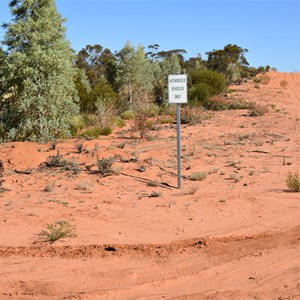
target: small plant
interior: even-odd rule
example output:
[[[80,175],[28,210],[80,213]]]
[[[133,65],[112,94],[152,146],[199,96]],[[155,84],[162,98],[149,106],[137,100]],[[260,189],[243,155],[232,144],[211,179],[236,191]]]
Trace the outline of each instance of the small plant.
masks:
[[[152,180],[148,182],[148,186],[156,187],[159,186],[159,182]]]
[[[131,120],[135,118],[135,112],[130,110],[131,111],[126,111],[122,113],[121,113],[120,117],[124,120]]]
[[[98,171],[101,175],[105,176],[109,175],[113,173],[112,167],[114,160],[114,158],[112,157],[108,158],[103,158],[99,160],[100,159],[97,159],[97,163]]]
[[[56,141],[52,141],[54,142],[51,142],[48,148],[49,151],[54,150],[56,149],[58,142]]]
[[[132,131],[137,132],[139,132],[141,138],[144,138],[146,134],[151,128],[150,126],[154,124],[153,123],[149,124],[147,115],[145,113],[139,112],[135,117],[134,122],[132,127]]]
[[[195,172],[190,175],[190,180],[197,181],[203,181],[205,178],[206,180],[206,178],[208,174],[207,172]]]
[[[180,117],[181,124],[185,124],[194,125],[198,123],[201,123],[202,117],[202,113],[200,109],[198,108],[186,108],[182,109]]]
[[[116,117],[115,122],[114,120],[114,125],[117,127],[122,128],[126,125],[125,121],[120,117]]]
[[[240,179],[236,173],[233,173],[229,174],[229,179],[235,181],[236,183],[240,181]]]
[[[55,181],[51,183],[46,183],[46,184],[43,191],[48,192],[53,192],[55,188]]]
[[[57,154],[53,156],[49,156],[47,159],[46,163],[46,167],[53,168],[61,167],[65,165],[66,164],[66,160],[62,159],[62,157],[59,152],[59,150],[57,150]]]
[[[185,195],[193,195],[198,191],[199,187],[197,186],[191,186],[187,188],[183,191],[184,196]]]
[[[78,190],[88,191],[93,187],[93,183],[91,183],[83,181],[83,182],[78,183],[76,187]]]
[[[112,128],[107,126],[100,129],[100,135],[107,136],[111,134],[112,132]]]
[[[74,160],[69,160],[71,161],[65,161],[65,163],[63,167],[63,170],[69,171],[73,174],[79,174],[81,171],[81,169],[78,163]]]
[[[96,127],[89,129],[83,132],[81,135],[82,136],[90,138],[98,138],[100,135],[100,128]]]
[[[148,196],[151,197],[159,197],[163,194],[160,192],[159,192],[154,191]]]
[[[78,153],[81,153],[86,150],[86,149],[83,143],[82,142],[78,142],[75,144],[75,148]]]
[[[249,111],[249,116],[262,116],[268,112],[268,111],[267,107],[257,104]]]
[[[64,238],[68,238],[75,237],[77,236],[75,227],[73,225],[66,221],[57,221],[55,222],[47,225],[47,229],[46,230],[42,230],[38,235],[44,242],[48,242],[53,243],[58,240]]]
[[[298,173],[294,173],[293,175],[290,171],[286,180],[286,184],[289,189],[293,192],[300,192],[300,178]]]

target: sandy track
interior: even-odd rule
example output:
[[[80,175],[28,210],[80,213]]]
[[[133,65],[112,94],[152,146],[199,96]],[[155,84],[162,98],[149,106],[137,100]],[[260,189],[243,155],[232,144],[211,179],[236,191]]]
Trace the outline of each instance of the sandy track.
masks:
[[[268,113],[261,117],[250,118],[247,111],[227,111],[214,113],[212,119],[205,120],[198,126],[182,126],[183,160],[183,191],[176,190],[176,138],[175,126],[162,125],[150,141],[130,139],[126,129],[107,138],[86,142],[87,151],[79,155],[74,149],[75,140],[59,142],[60,153],[67,159],[77,159],[83,166],[95,163],[95,155],[123,157],[115,164],[123,169],[121,175],[101,178],[84,170],[77,176],[64,171],[40,169],[40,165],[56,151],[48,151],[48,145],[29,143],[8,143],[0,146],[0,159],[4,161],[4,185],[8,190],[0,195],[0,299],[184,299],[283,300],[300,299],[300,194],[288,192],[285,182],[288,172],[295,172],[300,170],[299,117],[300,74],[269,72],[270,82],[266,85],[260,84],[258,88],[251,82],[235,87],[229,97],[251,101],[268,107]],[[37,235],[45,225],[57,220],[69,220],[76,225],[78,237],[55,242],[51,245],[37,241]],[[188,181],[189,174],[200,171],[211,172],[203,182]],[[54,183],[55,190],[47,193],[43,189],[47,183]],[[149,197],[154,190],[162,195],[156,198]],[[136,170],[142,165],[147,169],[143,174]],[[148,186],[153,181],[159,182],[158,186]],[[285,88],[281,87],[282,80],[288,81]],[[121,142],[127,145],[123,148],[118,146]],[[90,186],[87,190],[79,187]],[[195,187],[195,193],[189,193]]]

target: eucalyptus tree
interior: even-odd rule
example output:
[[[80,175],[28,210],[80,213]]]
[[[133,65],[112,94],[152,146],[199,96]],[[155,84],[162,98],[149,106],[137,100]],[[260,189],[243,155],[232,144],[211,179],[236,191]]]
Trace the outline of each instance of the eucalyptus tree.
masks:
[[[77,68],[84,69],[92,86],[95,86],[99,80],[102,81],[104,77],[112,86],[114,86],[116,74],[116,59],[113,53],[107,48],[103,48],[103,46],[98,44],[94,45],[88,45],[80,51],[78,52],[76,62]]]
[[[149,95],[153,88],[153,79],[152,70],[151,66],[150,61],[147,57],[142,46],[138,46],[136,50],[128,41],[118,54],[119,61],[118,62],[118,72],[117,81],[121,94],[124,98],[128,100],[130,109],[136,109],[140,110],[142,105],[144,102],[148,103],[149,99]]]
[[[5,68],[6,94],[0,101],[1,111],[0,120],[3,124],[9,138],[23,140],[47,140],[69,135],[69,120],[78,110],[77,100],[78,96],[73,79],[75,71],[72,61],[73,56],[70,45],[65,36],[64,20],[57,10],[55,0],[11,0],[9,4],[12,17],[11,23],[4,25],[5,33],[3,44],[7,46],[7,52]]]
[[[228,81],[232,81],[239,77],[243,66],[248,66],[249,64],[245,56],[249,49],[244,49],[236,45],[228,44],[223,49],[206,52],[207,57],[207,67],[212,70],[219,72],[225,75]]]
[[[179,59],[176,55],[172,55],[160,61],[156,61],[152,63],[151,67],[152,67],[153,76],[154,80],[154,86],[153,91],[155,100],[158,104],[162,105],[167,103],[168,91],[168,75],[175,74],[180,74],[182,70],[180,64]]]

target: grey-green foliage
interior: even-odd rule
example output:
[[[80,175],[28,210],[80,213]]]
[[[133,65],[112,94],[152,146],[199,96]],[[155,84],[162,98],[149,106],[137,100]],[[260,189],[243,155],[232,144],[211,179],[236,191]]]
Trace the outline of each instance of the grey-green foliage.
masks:
[[[156,61],[152,63],[152,71],[154,75],[154,96],[156,101],[161,104],[166,104],[167,103],[168,95],[168,75],[180,74],[181,72],[181,68],[179,60],[177,56],[173,54],[170,58],[166,58],[161,61]]]
[[[77,98],[77,92],[73,81],[74,69],[71,62],[73,54],[69,44],[65,38],[65,29],[63,25],[64,20],[56,9],[55,0],[14,0],[9,2],[13,18],[11,23],[4,26],[6,30],[3,44],[7,45],[7,52],[6,63],[4,67],[5,79],[5,95],[2,95],[0,105],[0,120],[4,125],[9,138],[17,140],[47,140],[69,135],[69,129],[68,120],[78,111]]]
[[[117,82],[125,98],[129,99],[129,105],[130,109],[140,109],[143,103],[143,102],[147,101],[148,94],[152,92],[153,86],[153,76],[150,61],[147,57],[142,46],[139,46],[135,49],[128,41],[119,53],[118,70]]]

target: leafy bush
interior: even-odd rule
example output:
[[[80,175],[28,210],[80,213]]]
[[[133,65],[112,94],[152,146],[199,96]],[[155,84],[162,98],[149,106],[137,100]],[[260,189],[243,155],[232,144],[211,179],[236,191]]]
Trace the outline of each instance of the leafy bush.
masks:
[[[148,117],[153,117],[158,116],[160,111],[160,107],[158,105],[151,103],[148,107],[144,107],[142,110],[143,113]]]
[[[114,122],[115,126],[119,127],[120,128],[124,127],[126,124],[124,120],[120,117],[116,117]]]
[[[222,110],[227,110],[246,109],[250,109],[254,107],[254,104],[251,102],[246,102],[240,99],[229,99],[229,100],[219,96],[215,96],[210,98],[207,100],[205,108],[211,110],[219,111]]]
[[[135,118],[135,112],[131,110],[127,111],[124,111],[126,112],[121,113],[120,117],[124,120],[131,120]]]
[[[99,137],[101,132],[100,128],[96,127],[95,127],[84,131],[85,132],[82,132],[81,136],[83,136],[93,138],[97,138]]]
[[[112,128],[110,127],[104,127],[100,129],[100,135],[107,136],[111,134],[112,132]]]
[[[289,173],[287,178],[286,180],[286,184],[289,189],[294,192],[300,192],[300,178],[298,173],[292,174],[293,173]]]
[[[72,136],[76,136],[76,135],[78,131],[83,129],[85,125],[84,117],[81,115],[77,115],[73,117],[70,122],[70,132]]]
[[[226,81],[224,75],[214,71],[206,70],[201,71],[196,71],[192,72],[190,77],[191,81],[191,86],[189,90],[189,100],[191,104],[196,106],[201,105],[205,106],[205,102],[209,97],[214,95],[218,95],[224,91],[226,87]]]

